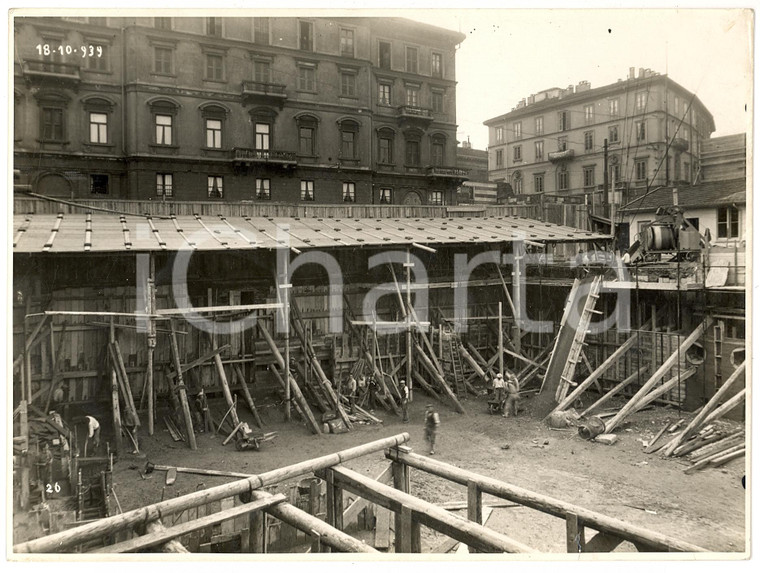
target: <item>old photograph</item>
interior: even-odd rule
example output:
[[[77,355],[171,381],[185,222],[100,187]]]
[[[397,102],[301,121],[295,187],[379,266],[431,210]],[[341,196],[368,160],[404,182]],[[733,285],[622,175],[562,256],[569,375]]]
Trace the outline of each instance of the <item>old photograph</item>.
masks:
[[[749,474],[751,337],[752,148],[754,12],[749,9],[659,8],[633,9],[275,9],[260,5],[244,9],[18,9],[7,11],[9,40],[8,219],[7,374],[8,560],[136,560],[141,553],[184,562],[212,555],[237,560],[402,559],[607,560],[746,560],[750,554]]]

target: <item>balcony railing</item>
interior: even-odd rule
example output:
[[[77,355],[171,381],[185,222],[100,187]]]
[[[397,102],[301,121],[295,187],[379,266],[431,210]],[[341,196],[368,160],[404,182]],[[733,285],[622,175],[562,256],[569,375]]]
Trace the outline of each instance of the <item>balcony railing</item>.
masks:
[[[428,121],[432,121],[433,118],[431,110],[415,106],[404,105],[398,107],[397,110],[399,119],[415,119]]]
[[[44,78],[46,77],[57,80],[70,80],[80,82],[80,66],[76,64],[63,63],[50,61],[42,61],[28,60],[24,62],[24,74],[30,77]]]
[[[247,163],[254,162],[269,163],[292,164],[296,163],[296,152],[277,150],[263,150],[248,148],[233,148],[233,157],[234,161]]]
[[[560,161],[569,160],[574,157],[574,149],[568,149],[563,151],[549,152],[548,154],[548,158],[550,162],[556,162]]]
[[[271,95],[275,96],[286,97],[285,90],[286,85],[255,81],[243,81],[243,93]]]
[[[688,150],[689,146],[689,142],[685,139],[680,137],[677,137],[673,139],[671,146],[674,150],[679,151],[684,151]]]
[[[460,178],[465,178],[468,176],[469,170],[457,167],[439,166],[429,166],[426,171],[429,176]]]

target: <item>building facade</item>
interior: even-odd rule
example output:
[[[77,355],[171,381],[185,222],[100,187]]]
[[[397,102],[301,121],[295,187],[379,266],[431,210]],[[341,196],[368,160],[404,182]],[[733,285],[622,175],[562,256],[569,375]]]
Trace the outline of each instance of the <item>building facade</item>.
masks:
[[[14,167],[31,190],[45,196],[196,201],[200,200],[338,203],[453,204],[466,172],[456,167],[455,48],[465,35],[398,18],[345,18],[91,17],[87,18],[15,18],[14,23]]]
[[[746,178],[746,164],[747,160],[746,133],[741,133],[725,136],[712,138],[704,142],[701,149],[700,165],[701,169],[700,180],[706,182],[728,180],[739,178]]]
[[[581,82],[576,86],[548,89],[523,100],[512,111],[484,122],[489,130],[489,180],[509,183],[516,196],[538,194],[561,201],[579,202],[590,196],[602,196],[605,180],[605,139],[607,143],[608,188],[623,191],[618,202],[625,202],[626,198],[650,187],[678,182],[697,182],[700,171],[699,160],[701,147],[715,129],[713,117],[695,95],[687,91],[667,76],[643,69],[637,75],[632,67],[627,79],[593,90],[588,82]]]

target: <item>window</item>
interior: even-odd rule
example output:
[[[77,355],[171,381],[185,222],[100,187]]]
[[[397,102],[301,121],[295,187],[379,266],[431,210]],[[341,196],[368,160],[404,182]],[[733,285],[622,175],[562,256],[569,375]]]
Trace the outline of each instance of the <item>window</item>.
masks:
[[[594,148],[594,135],[593,131],[588,131],[584,133],[584,150],[587,152],[592,152]]]
[[[218,17],[207,17],[206,22],[207,36],[218,37],[222,37],[222,19]]]
[[[567,137],[561,137],[557,139],[558,147],[558,151],[566,151],[568,147],[567,146]]]
[[[378,45],[378,53],[379,67],[385,69],[391,69],[391,44],[388,42],[380,41]]]
[[[265,45],[270,45],[270,22],[268,17],[254,17],[254,43]]]
[[[543,116],[540,116],[535,118],[535,135],[543,135],[544,131],[544,120]]]
[[[223,198],[223,177],[214,175],[215,176],[208,176],[207,180],[208,198]]]
[[[617,117],[619,113],[619,100],[617,99],[613,99],[609,100],[609,113],[610,117]]]
[[[170,75],[173,73],[173,51],[171,48],[161,47],[154,47],[154,73]]]
[[[523,194],[523,187],[522,182],[523,184],[522,175],[519,171],[514,174],[513,181],[513,192],[519,195]]]
[[[109,68],[108,63],[109,63],[108,50],[109,46],[102,44],[98,44],[102,49],[102,54],[99,58],[97,55],[87,58],[87,70],[94,71],[107,72]]]
[[[98,113],[90,112],[89,117],[90,132],[89,143],[95,143],[104,144],[108,143],[107,131],[108,123],[108,115],[104,113]]]
[[[414,167],[419,166],[421,161],[420,146],[420,141],[416,140],[406,140],[406,165]]]
[[[683,166],[684,172],[684,176],[685,180],[690,181],[691,181],[691,164],[688,162],[684,162]]]
[[[299,49],[307,51],[313,51],[313,25],[311,22],[301,21],[299,23]]]
[[[354,57],[354,31],[349,29],[340,29],[340,55],[344,57]]]
[[[352,131],[341,131],[341,158],[348,159],[354,159],[356,152],[356,133]]]
[[[310,180],[301,180],[301,190],[300,197],[302,201],[315,201],[314,190],[314,181]]]
[[[609,143],[618,143],[619,141],[619,128],[616,124],[615,126],[610,126],[608,130],[608,137]]]
[[[388,130],[379,131],[378,138],[378,163],[389,164],[393,164],[393,133]]]
[[[159,197],[173,197],[173,175],[168,173],[157,173],[156,178],[156,195]]]
[[[171,18],[169,17],[154,17],[154,27],[158,29],[170,30],[172,29]]]
[[[513,147],[513,159],[515,162],[522,161],[521,145],[517,145]]]
[[[90,190],[92,194],[108,194],[109,190],[109,176],[102,174],[92,174],[90,177]]]
[[[419,88],[415,86],[406,86],[406,105],[416,107],[419,105]]]
[[[298,89],[302,91],[308,91],[312,92],[316,91],[315,76],[315,69],[311,67],[300,66],[298,72]]]
[[[639,121],[635,123],[636,137],[637,141],[641,142],[645,142],[647,138],[646,129],[646,121]]]
[[[566,131],[570,130],[570,113],[567,111],[561,111],[558,115],[558,121],[559,131]]]
[[[271,200],[270,183],[270,179],[266,178],[256,178],[255,182],[256,188],[256,199],[261,200]]]
[[[156,139],[155,143],[159,145],[172,145],[172,129],[173,117],[168,115],[155,115]]]
[[[218,119],[205,119],[206,143],[206,147],[209,148],[221,149],[222,145],[222,121]]]
[[[567,191],[569,188],[569,174],[564,165],[558,172],[558,178],[557,187],[559,191]]]
[[[257,151],[269,151],[270,147],[271,125],[267,123],[256,122],[254,128],[254,146]]]
[[[442,65],[443,67],[442,58],[442,54],[433,52],[431,56],[431,73],[433,77],[440,78],[443,76],[443,72]]]
[[[517,140],[521,139],[522,133],[522,126],[521,122],[515,122],[513,125],[513,135],[515,140]]]
[[[543,174],[535,174],[534,177],[534,193],[544,193],[544,178]]]
[[[299,154],[309,156],[314,156],[314,134],[315,128],[310,126],[304,126],[299,128]]]
[[[223,64],[224,63],[223,56],[216,54],[206,54],[206,74],[205,79],[213,81],[223,81],[224,77]]]
[[[645,110],[647,102],[647,92],[637,92],[635,95],[635,107],[636,111],[640,112]]]
[[[440,191],[428,191],[428,204],[435,205],[443,205],[443,193]]]
[[[614,187],[621,179],[621,165],[617,164],[610,167],[610,182]]]
[[[60,142],[64,140],[64,111],[62,108],[42,107],[42,120],[41,139],[44,141],[53,141]]]
[[[594,117],[594,106],[595,105],[592,104],[584,106],[584,116],[586,124],[593,123]]]
[[[414,74],[418,73],[418,52],[417,48],[413,47],[406,47],[405,53],[406,55],[406,71]]]
[[[504,128],[502,127],[496,127],[495,130],[495,136],[496,142],[503,142],[504,140]]]
[[[380,193],[379,202],[382,204],[392,204],[393,190],[390,188],[381,188]]]
[[[583,168],[583,183],[584,187],[593,187],[595,184],[595,166],[587,166]]]
[[[438,91],[432,91],[432,108],[433,112],[438,113],[443,113],[443,93]]]
[[[680,112],[679,110],[680,106],[680,101],[678,96],[674,96],[674,114],[677,118],[678,117]]]
[[[356,97],[356,75],[349,73],[341,73],[341,96],[346,97]]]
[[[379,104],[384,105],[391,105],[391,85],[382,83],[379,86]]]
[[[739,210],[735,207],[723,207],[718,209],[718,237],[731,239],[732,238],[739,238]]]
[[[271,66],[270,62],[254,60],[254,81],[262,83],[271,83]]]
[[[342,198],[343,202],[355,202],[355,182],[343,182],[343,191]]]
[[[445,150],[445,139],[440,136],[436,136],[432,138],[431,151],[431,158],[433,166],[444,166]]]
[[[543,161],[544,157],[544,142],[542,141],[536,141],[535,144],[535,161]]]
[[[496,168],[503,168],[503,163],[504,165],[503,158],[503,151],[504,150],[500,149],[496,151]]]
[[[637,160],[635,163],[635,175],[637,181],[645,181],[647,178],[647,160]]]

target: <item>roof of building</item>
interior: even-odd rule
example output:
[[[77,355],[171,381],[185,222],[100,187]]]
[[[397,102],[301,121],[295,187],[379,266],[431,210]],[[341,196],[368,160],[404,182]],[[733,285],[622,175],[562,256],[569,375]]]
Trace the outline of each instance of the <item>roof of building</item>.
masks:
[[[666,74],[653,74],[644,78],[634,78],[622,80],[604,86],[577,91],[560,97],[549,98],[535,103],[519,107],[498,116],[485,120],[482,124],[489,126],[504,120],[535,114],[547,109],[551,110],[560,105],[570,105],[590,99],[594,99],[606,94],[621,92],[633,89],[638,89],[643,85],[650,82],[666,82],[670,89],[679,90],[686,94],[693,95],[695,105],[700,108],[710,117],[710,132],[715,131],[714,119],[710,112],[697,96],[673,80]],[[551,89],[539,92],[551,91]]]
[[[734,204],[746,204],[746,178],[729,180],[708,182],[693,186],[678,187],[678,204],[682,207],[711,207]],[[642,211],[651,211],[661,207],[673,206],[673,185],[656,189],[648,194],[633,200],[620,208],[621,212]]]
[[[253,249],[274,249],[282,246],[298,249],[422,244],[431,246],[440,245],[501,243],[519,239],[549,242],[579,242],[607,239],[602,234],[520,217],[399,218],[376,219],[289,218],[202,216],[153,216],[120,215],[94,212],[96,213],[14,215],[13,253],[56,253],[150,251]]]

